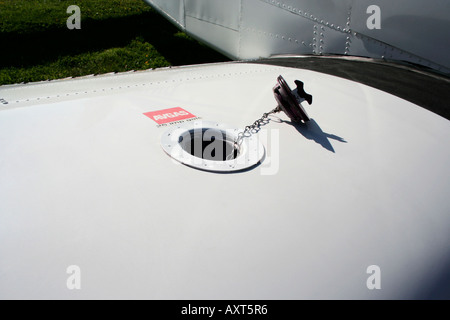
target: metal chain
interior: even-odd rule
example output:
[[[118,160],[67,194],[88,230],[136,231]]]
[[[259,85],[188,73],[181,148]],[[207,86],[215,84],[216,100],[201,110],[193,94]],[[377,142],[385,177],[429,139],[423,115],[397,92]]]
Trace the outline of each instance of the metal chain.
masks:
[[[255,133],[259,132],[260,129],[262,125],[264,125],[268,123],[268,118],[270,114],[276,113],[281,111],[280,107],[277,107],[272,110],[263,114],[261,118],[257,119],[253,124],[245,127],[244,131],[240,132],[237,137],[235,143],[236,145],[240,146],[244,137],[248,137]]]

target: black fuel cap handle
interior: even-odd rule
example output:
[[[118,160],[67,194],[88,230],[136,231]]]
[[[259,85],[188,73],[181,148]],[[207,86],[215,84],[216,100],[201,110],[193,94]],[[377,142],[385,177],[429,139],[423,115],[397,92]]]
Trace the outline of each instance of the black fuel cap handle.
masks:
[[[289,118],[294,122],[306,122],[311,120],[304,109],[301,104],[301,100],[304,99],[310,104],[312,103],[312,96],[304,91],[304,84],[301,80],[296,80],[295,83],[297,88],[296,92],[292,91],[282,76],[280,75],[277,79],[277,83],[273,89],[274,95],[276,99],[281,110],[286,113]]]

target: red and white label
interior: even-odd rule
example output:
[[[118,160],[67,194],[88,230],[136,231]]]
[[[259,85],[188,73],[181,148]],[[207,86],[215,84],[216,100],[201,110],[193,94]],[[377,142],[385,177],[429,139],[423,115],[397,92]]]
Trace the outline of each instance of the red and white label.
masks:
[[[192,118],[196,118],[196,116],[183,109],[179,107],[175,107],[177,108],[173,108],[156,111],[154,111],[148,112],[143,114],[156,122],[158,124],[163,124],[178,121]]]

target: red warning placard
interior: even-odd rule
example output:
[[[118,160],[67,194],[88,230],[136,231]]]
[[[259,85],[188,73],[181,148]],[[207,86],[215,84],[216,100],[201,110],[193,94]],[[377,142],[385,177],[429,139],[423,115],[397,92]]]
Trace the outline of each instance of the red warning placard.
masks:
[[[186,119],[195,118],[196,116],[185,110],[179,107],[175,107],[177,108],[172,108],[144,113],[144,115],[150,118],[156,122],[158,124],[163,124]]]

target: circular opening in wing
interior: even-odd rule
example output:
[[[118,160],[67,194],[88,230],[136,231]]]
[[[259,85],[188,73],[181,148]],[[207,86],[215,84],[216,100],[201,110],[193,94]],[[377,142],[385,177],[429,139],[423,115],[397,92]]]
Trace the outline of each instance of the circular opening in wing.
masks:
[[[195,157],[207,160],[216,161],[226,161],[236,159],[239,155],[240,147],[235,142],[234,136],[232,136],[224,130],[222,130],[215,128],[198,128],[187,131],[179,137],[179,143],[182,149]]]
[[[238,143],[236,143],[237,138],[242,130],[231,128],[223,124],[214,122],[198,120],[194,122],[188,122],[170,127],[161,137],[161,145],[164,151],[173,159],[181,163],[190,167],[206,171],[217,172],[229,172],[242,171],[254,167],[263,161],[265,154],[265,148],[255,135],[247,136]]]

